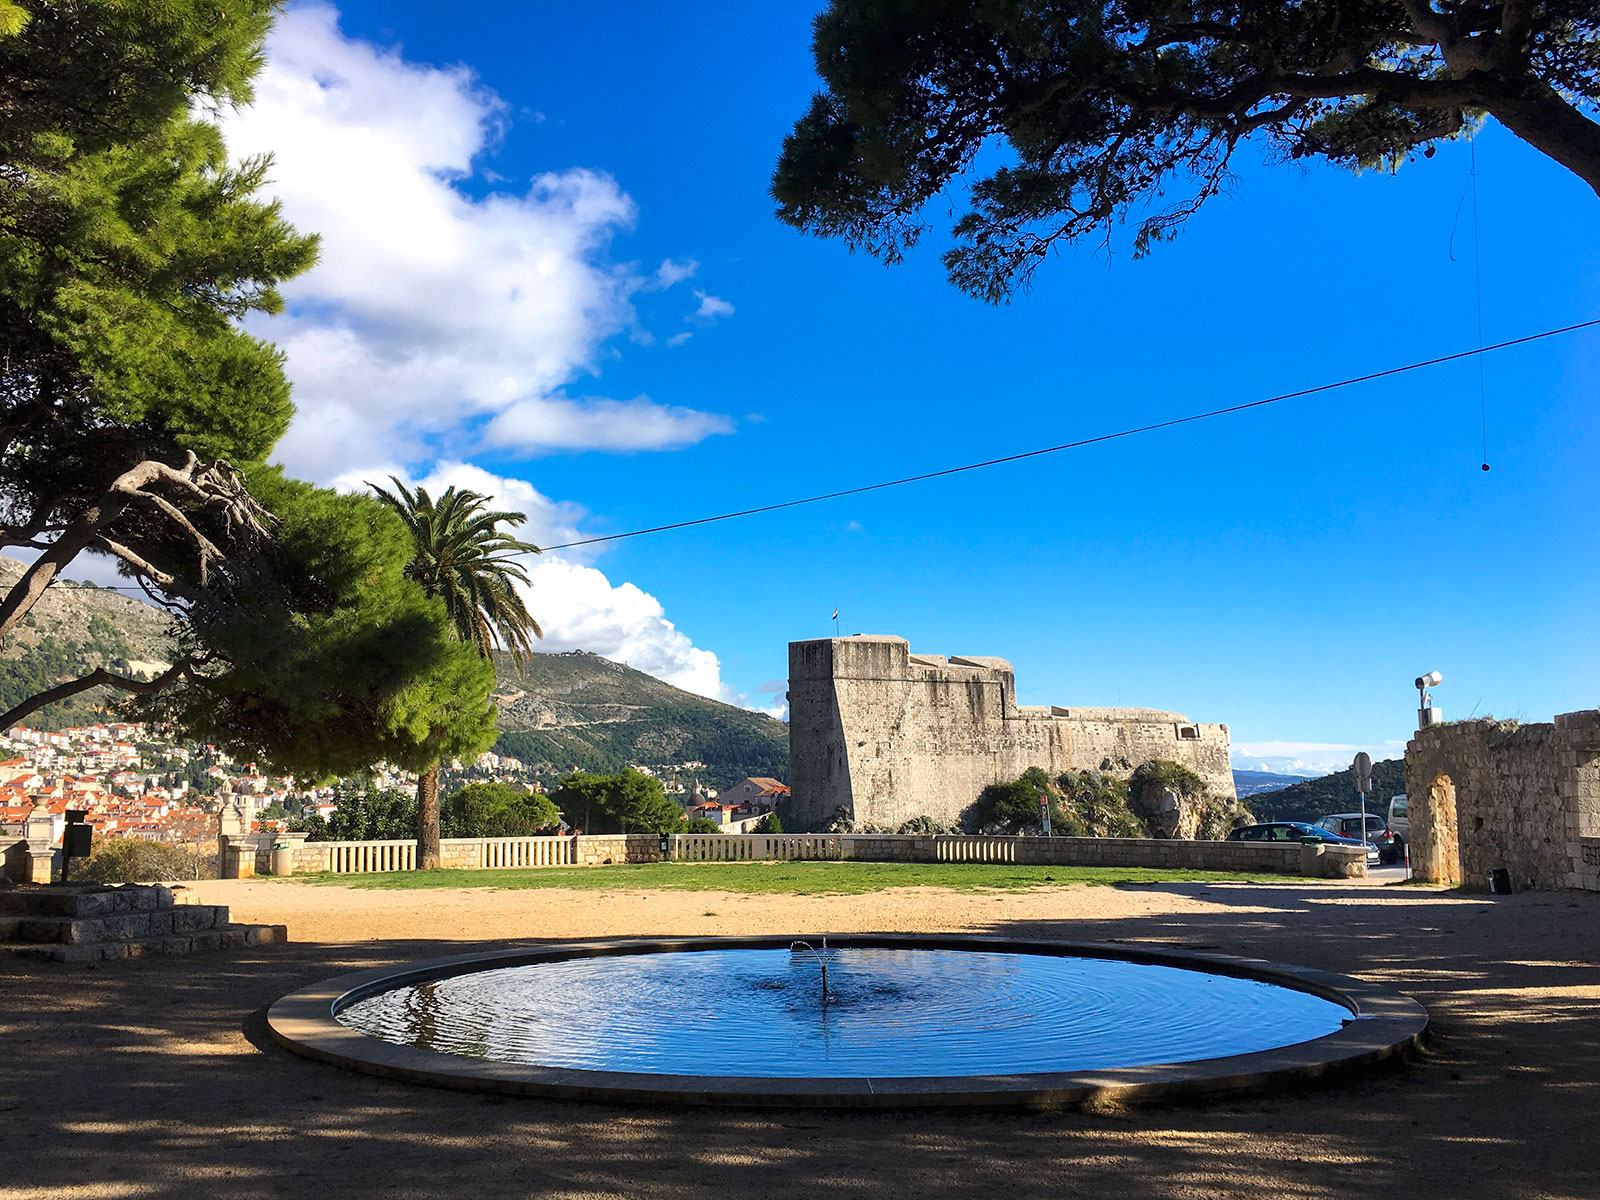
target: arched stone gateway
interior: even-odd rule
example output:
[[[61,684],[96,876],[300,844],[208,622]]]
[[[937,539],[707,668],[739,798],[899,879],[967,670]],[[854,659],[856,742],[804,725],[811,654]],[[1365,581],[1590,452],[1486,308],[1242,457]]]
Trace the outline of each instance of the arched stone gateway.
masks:
[[[1491,870],[1506,868],[1515,887],[1600,889],[1600,710],[1558,715],[1553,723],[1530,724],[1482,719],[1435,726],[1419,731],[1408,745],[1405,762],[1410,809],[1412,867],[1418,879],[1486,887]]]

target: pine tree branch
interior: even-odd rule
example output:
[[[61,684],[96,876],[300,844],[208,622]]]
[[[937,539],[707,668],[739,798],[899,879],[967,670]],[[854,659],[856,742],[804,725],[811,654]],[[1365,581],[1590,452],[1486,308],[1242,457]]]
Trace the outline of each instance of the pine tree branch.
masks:
[[[29,698],[0,715],[0,730],[5,730],[41,708],[99,686],[112,687],[138,695],[151,695],[192,676],[195,664],[187,658],[149,681],[115,674],[100,667],[85,676],[65,682]]]

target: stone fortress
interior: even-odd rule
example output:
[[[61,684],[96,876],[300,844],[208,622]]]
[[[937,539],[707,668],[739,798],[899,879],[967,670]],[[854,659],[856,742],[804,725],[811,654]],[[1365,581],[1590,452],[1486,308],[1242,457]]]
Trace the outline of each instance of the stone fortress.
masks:
[[[792,799],[782,815],[787,828],[820,831],[841,812],[856,822],[892,829],[920,815],[954,827],[987,785],[1017,779],[1028,767],[1041,766],[1053,777],[1069,770],[1096,770],[1127,779],[1141,763],[1158,759],[1178,762],[1197,772],[1213,796],[1234,798],[1227,725],[1194,723],[1182,714],[1142,708],[1070,708],[1017,705],[1013,667],[1001,657],[912,655],[907,641],[896,636],[858,636],[790,642],[789,685]]]

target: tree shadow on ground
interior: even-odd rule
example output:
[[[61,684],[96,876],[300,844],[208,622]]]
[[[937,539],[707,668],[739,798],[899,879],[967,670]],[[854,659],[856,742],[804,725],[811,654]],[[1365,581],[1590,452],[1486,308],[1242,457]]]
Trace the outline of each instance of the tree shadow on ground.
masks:
[[[1370,887],[1154,885],[1216,904],[1204,913],[1101,920],[997,923],[991,932],[1021,936],[1193,946],[1360,975],[1418,996],[1435,1016],[1435,1037],[1414,1063],[1360,1080],[1288,1094],[1100,1113],[678,1111],[487,1097],[367,1078],[297,1057],[265,1040],[261,1013],[277,996],[334,974],[395,961],[508,946],[419,941],[266,947],[240,955],[110,963],[96,970],[25,964],[0,965],[0,1035],[7,1050],[6,1169],[0,1195],[198,1196],[596,1196],[951,1197],[1004,1192],[1009,1196],[1532,1196],[1593,1194],[1592,1115],[1600,1106],[1593,1073],[1600,1058],[1600,974],[1593,952],[1600,897],[1537,893],[1497,899],[1417,892],[1400,905],[1372,904]]]

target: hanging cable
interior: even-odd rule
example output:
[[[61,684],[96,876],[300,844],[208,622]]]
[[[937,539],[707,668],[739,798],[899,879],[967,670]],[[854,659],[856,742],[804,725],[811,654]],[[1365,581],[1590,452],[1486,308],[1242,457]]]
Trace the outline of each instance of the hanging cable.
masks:
[[[762,514],[939,478],[1103,443],[1228,415],[1458,361],[1600,325],[1600,317],[1496,343],[1278,395],[1056,445],[876,483],[746,509],[608,535],[586,538],[542,548],[549,552],[694,527],[754,515]]]
[[[1482,444],[1481,471],[1488,472],[1491,468],[1488,460],[1487,427],[1486,377],[1485,359],[1482,352],[1484,345],[1483,301],[1479,228],[1479,210],[1475,142],[1474,134],[1469,126],[1469,183],[1472,200],[1473,251],[1474,257],[1474,280],[1476,299],[1477,339],[1480,353],[1477,358],[1480,389],[1480,420]]]
[[[1055,445],[962,465],[791,500],[615,534],[586,538],[541,548],[548,552],[633,538],[768,513],[954,475],[1117,440],[1268,406],[1475,357],[1482,367],[1483,355],[1600,326],[1600,317],[1483,346],[1480,303],[1479,347],[1260,399]],[[102,585],[101,590],[138,590],[127,585]],[[51,586],[78,586],[59,581]],[[1485,452],[1484,471],[1489,469]],[[1486,447],[1486,409],[1484,423]]]

